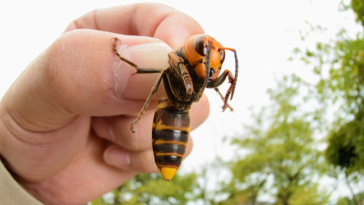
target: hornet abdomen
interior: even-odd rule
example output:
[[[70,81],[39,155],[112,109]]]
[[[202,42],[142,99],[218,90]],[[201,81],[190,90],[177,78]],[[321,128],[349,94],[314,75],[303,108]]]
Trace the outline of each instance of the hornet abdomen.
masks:
[[[153,145],[153,149],[155,161],[159,169],[165,180],[170,181],[179,167],[184,157],[185,151],[187,145],[189,132],[190,132],[190,117],[188,109],[184,110],[179,110],[172,105],[168,98],[165,98],[160,100],[155,113],[153,121],[152,141]]]

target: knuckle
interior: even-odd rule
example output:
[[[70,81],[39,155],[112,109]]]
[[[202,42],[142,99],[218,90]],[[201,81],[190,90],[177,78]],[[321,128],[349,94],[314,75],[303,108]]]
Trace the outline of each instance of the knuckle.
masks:
[[[44,74],[49,84],[52,88],[56,88],[56,90],[61,90],[58,92],[65,93],[71,93],[74,88],[66,90],[63,90],[71,87],[66,85],[68,85],[70,81],[75,80],[71,77],[75,77],[74,73],[78,72],[77,70],[73,70],[73,68],[81,69],[82,66],[73,65],[77,62],[77,53],[80,47],[84,46],[86,44],[82,37],[85,35],[85,31],[78,30],[74,30],[64,34],[54,41],[46,51],[46,55],[47,62],[45,62],[45,67]]]

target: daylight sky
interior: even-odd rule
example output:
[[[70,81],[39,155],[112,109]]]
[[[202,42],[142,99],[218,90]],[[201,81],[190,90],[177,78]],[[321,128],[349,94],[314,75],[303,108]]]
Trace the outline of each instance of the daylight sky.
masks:
[[[192,133],[194,144],[194,149],[191,155],[183,163],[182,170],[195,170],[213,160],[218,156],[229,160],[233,155],[231,149],[221,143],[222,137],[236,135],[243,132],[242,127],[243,123],[249,122],[250,113],[247,109],[252,106],[258,107],[269,104],[266,89],[275,86],[275,79],[285,73],[296,73],[303,76],[310,76],[309,71],[299,62],[290,62],[286,60],[291,56],[293,48],[302,45],[299,32],[301,29],[304,33],[310,29],[305,21],[327,28],[327,36],[319,36],[311,41],[322,41],[334,35],[340,28],[345,26],[349,32],[355,33],[359,28],[354,22],[354,15],[350,12],[343,13],[338,11],[339,0],[274,0],[209,1],[205,0],[193,1],[160,1],[155,2],[166,4],[179,10],[191,16],[201,24],[207,34],[212,36],[225,46],[235,48],[238,54],[240,66],[239,79],[234,98],[230,105],[234,107],[235,112],[221,112],[222,102],[212,89],[206,92],[209,98],[211,111],[208,120]],[[4,94],[24,68],[56,39],[57,39],[71,21],[87,12],[97,8],[102,8],[125,4],[135,3],[143,1],[119,1],[112,0],[104,1],[84,0],[76,1],[72,0],[54,1],[32,1],[20,0],[18,1],[0,1],[0,8],[0,97]],[[228,52],[224,67],[234,71],[234,61],[232,53]],[[228,86],[222,86],[220,90],[225,92]]]

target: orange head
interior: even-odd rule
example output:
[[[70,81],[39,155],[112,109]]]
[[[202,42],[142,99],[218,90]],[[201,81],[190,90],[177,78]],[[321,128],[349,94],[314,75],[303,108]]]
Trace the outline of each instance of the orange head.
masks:
[[[184,44],[185,55],[188,60],[190,65],[195,67],[195,71],[198,77],[203,81],[206,75],[206,70],[205,66],[207,62],[207,58],[205,58],[207,55],[209,42],[211,42],[210,67],[208,82],[214,82],[219,75],[223,63],[225,58],[225,52],[223,46],[217,41],[212,37],[203,34],[199,34],[190,37]]]

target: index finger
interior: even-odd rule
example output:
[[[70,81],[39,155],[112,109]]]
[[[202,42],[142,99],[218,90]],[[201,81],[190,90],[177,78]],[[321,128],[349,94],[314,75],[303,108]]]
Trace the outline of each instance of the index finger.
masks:
[[[195,34],[205,33],[199,23],[191,17],[177,10],[162,4],[152,3],[143,3],[141,4],[134,4],[94,10],[75,20],[68,26],[65,32],[77,29],[92,29],[105,31],[128,35],[134,35],[154,37],[162,40],[175,49],[183,45],[187,38]]]

